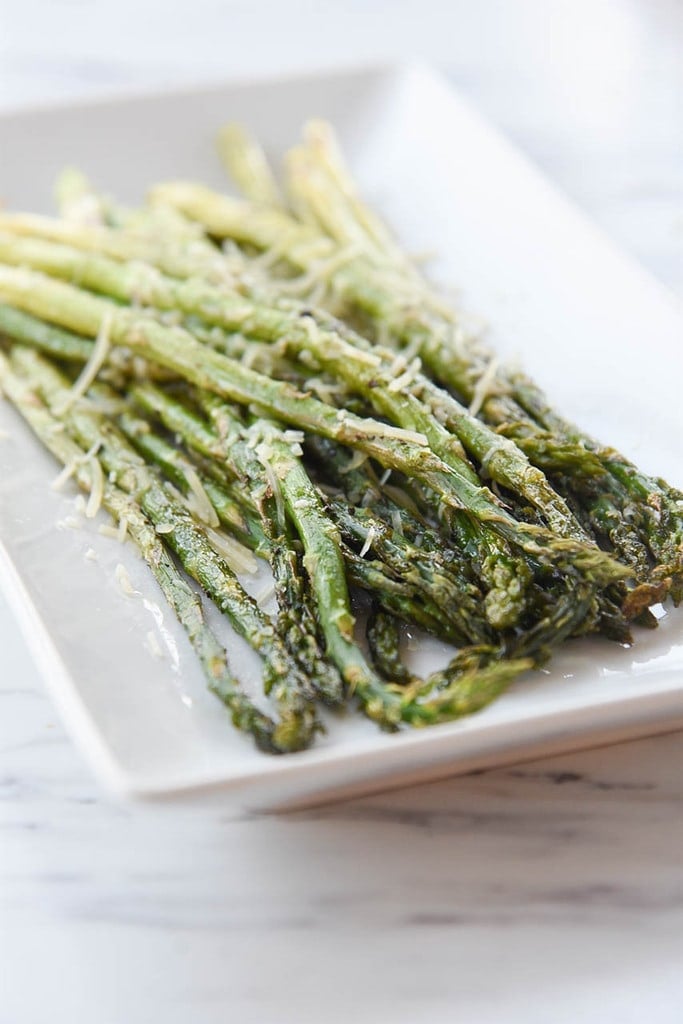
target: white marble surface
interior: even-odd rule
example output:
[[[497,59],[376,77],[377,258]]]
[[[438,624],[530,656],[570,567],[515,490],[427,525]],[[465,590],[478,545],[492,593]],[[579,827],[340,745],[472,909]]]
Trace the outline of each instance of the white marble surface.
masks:
[[[683,919],[681,733],[525,765],[281,818],[240,817],[221,796],[190,802],[122,807],[100,793],[60,727],[4,602],[0,605],[0,1024],[174,1024],[347,1022],[524,1023],[680,1021]],[[683,288],[681,177],[681,6],[674,0],[450,0],[354,0],[312,3],[120,0],[110,4],[73,0],[0,0],[0,107],[152,84],[414,56],[436,63],[615,238],[670,287]]]

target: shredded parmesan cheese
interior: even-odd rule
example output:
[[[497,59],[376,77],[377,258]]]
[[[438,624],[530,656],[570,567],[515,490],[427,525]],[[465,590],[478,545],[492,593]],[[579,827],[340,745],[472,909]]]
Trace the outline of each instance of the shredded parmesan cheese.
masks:
[[[224,533],[219,533],[211,529],[206,529],[206,535],[211,545],[217,553],[223,557],[231,569],[236,573],[247,573],[252,574],[256,572],[258,567],[256,560],[250,551],[235,539]]]
[[[68,515],[57,522],[57,528],[61,530],[67,529],[80,530],[82,526],[81,520],[76,517]]]
[[[101,524],[98,528],[98,532],[100,535],[116,539],[118,538],[118,529],[113,527],[109,524]]]
[[[364,420],[358,418],[353,421],[353,431],[373,437],[382,437],[417,445],[424,447],[428,447],[428,440],[424,434],[390,425],[374,419]]]
[[[197,515],[203,522],[212,527],[218,527],[220,522],[215,510],[211,503],[198,475],[194,468],[188,465],[184,467],[184,473],[192,495],[195,500],[195,510]]]
[[[95,456],[101,445],[101,441],[97,441],[87,452],[76,456],[68,462],[52,482],[51,489],[59,491],[63,486],[73,475],[79,466],[90,461]]]
[[[102,468],[100,462],[93,456],[90,461],[91,479],[91,489],[86,506],[85,513],[86,518],[91,519],[95,517],[101,506],[104,489],[104,477]]]
[[[123,593],[127,596],[130,597],[136,596],[137,592],[133,586],[128,572],[122,563],[118,563],[115,569],[115,576]]]
[[[155,657],[160,659],[163,658],[163,651],[156,634],[154,631],[147,631],[145,645],[148,651]]]
[[[324,304],[328,288],[328,283],[322,279],[308,294],[308,300],[312,306],[320,306]]]
[[[90,546],[86,551],[84,556],[86,560],[93,561],[98,561],[98,556],[95,550]]]
[[[421,359],[415,358],[403,373],[389,382],[387,390],[392,393],[400,392],[409,387],[414,383],[416,378],[419,374],[421,369]]]
[[[319,259],[312,261],[310,268],[303,274],[282,283],[278,282],[278,290],[286,294],[305,294],[311,292],[311,289],[324,290],[331,283],[330,279],[344,266],[356,258],[362,251],[359,243],[352,243],[339,250],[327,259]]]
[[[359,553],[361,558],[365,556],[371,547],[377,534],[375,527],[371,525],[368,530],[364,543]]]
[[[247,368],[253,368],[256,361],[262,353],[262,346],[254,344],[244,350],[240,358],[241,364]]]
[[[486,368],[477,382],[469,408],[470,414],[474,416],[478,414],[487,398],[489,397],[500,363],[499,359],[495,356],[490,359]]]
[[[113,313],[107,312],[102,319],[96,340],[91,354],[65,400],[56,411],[58,415],[63,415],[74,403],[78,399],[83,397],[96,378],[107,358],[110,348],[110,333],[113,317]]]
[[[408,364],[406,358],[402,353],[397,353],[388,369],[388,373],[393,377],[405,371]]]
[[[322,333],[320,327],[312,317],[306,316],[301,321],[314,352],[323,348],[327,350],[332,349],[335,356],[340,357],[348,356],[350,360],[374,367],[380,365],[381,359],[377,354],[359,349],[345,341],[341,336],[333,335],[328,331]]]
[[[310,378],[304,382],[305,390],[314,392],[320,400],[328,404],[334,404],[333,400],[346,394],[347,389],[343,384],[337,383],[328,383],[316,378]]]
[[[360,451],[354,451],[351,458],[347,464],[338,471],[343,475],[347,474],[358,468],[366,462],[368,458],[367,454]]]
[[[313,579],[317,571],[318,563],[319,560],[317,555],[312,552],[307,552],[303,558],[303,564],[309,578]]]
[[[510,440],[501,436],[494,441],[481,459],[480,464],[482,472],[486,474],[489,469],[490,461],[498,452],[508,450],[515,445]]]

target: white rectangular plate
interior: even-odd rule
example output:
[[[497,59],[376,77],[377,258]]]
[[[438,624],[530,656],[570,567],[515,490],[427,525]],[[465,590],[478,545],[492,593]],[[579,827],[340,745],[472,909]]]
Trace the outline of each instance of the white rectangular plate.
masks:
[[[438,278],[457,283],[466,307],[485,316],[497,349],[522,360],[567,414],[650,470],[682,484],[681,326],[672,297],[620,254],[523,159],[433,73],[414,66],[212,88],[14,114],[0,118],[0,196],[13,209],[50,210],[53,177],[66,163],[81,166],[102,187],[124,200],[140,200],[148,183],[172,177],[194,177],[222,187],[224,179],[213,149],[215,130],[229,118],[246,122],[277,157],[311,115],[332,120],[367,197],[385,213],[409,249],[439,251]],[[95,523],[73,531],[62,520],[74,514],[73,496],[48,489],[57,469],[6,403],[0,402],[0,428],[9,435],[0,446],[0,578],[66,721],[103,779],[125,794],[160,794],[207,785],[230,787],[248,806],[277,807],[365,791],[545,753],[673,728],[683,723],[683,612],[669,612],[655,632],[639,632],[632,650],[598,640],[569,642],[548,670],[521,681],[493,706],[470,719],[425,730],[385,736],[356,714],[334,721],[313,750],[279,759],[262,755],[233,730],[223,708],[207,691],[188,646],[135,551],[97,533]],[[126,598],[113,576],[118,562],[125,564],[140,595]],[[233,665],[250,676],[255,671],[243,646],[230,639]],[[164,651],[162,659],[150,651],[152,631]]]

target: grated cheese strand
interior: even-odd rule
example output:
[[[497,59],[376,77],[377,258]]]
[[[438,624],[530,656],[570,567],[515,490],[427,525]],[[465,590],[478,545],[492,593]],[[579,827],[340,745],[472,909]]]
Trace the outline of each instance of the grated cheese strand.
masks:
[[[421,369],[421,360],[415,357],[403,373],[389,382],[387,390],[392,393],[400,392],[412,385],[419,374]]]
[[[152,656],[160,659],[163,658],[163,651],[156,634],[154,631],[147,631],[145,645],[147,649],[152,655]]]
[[[359,419],[353,422],[353,430],[371,436],[389,438],[411,444],[416,444],[422,447],[428,447],[428,441],[426,435],[410,430],[401,428],[375,420],[369,422]],[[342,421],[344,419],[338,416]]]
[[[205,532],[208,540],[216,552],[223,557],[234,573],[246,573],[253,574],[257,572],[258,566],[253,554],[242,544],[225,533],[220,533],[208,527]]]
[[[363,558],[370,549],[377,534],[375,527],[371,525],[368,530],[364,543],[359,553],[360,557]]]
[[[101,524],[98,528],[98,533],[103,536],[108,537],[115,539],[118,539],[118,528],[113,527],[109,524]]]
[[[102,442],[97,440],[87,452],[76,456],[67,463],[50,485],[53,490],[59,491],[63,486],[73,475],[79,466],[90,461],[96,454],[101,446]]]
[[[381,359],[377,354],[358,349],[351,345],[339,336],[335,336],[333,343],[336,353],[341,354],[347,353],[351,359],[372,367],[380,366]],[[318,348],[330,345],[329,333],[327,336],[321,335],[320,326],[308,315],[303,321],[305,330],[312,345]]]
[[[188,465],[183,468],[186,479],[196,503],[196,514],[203,522],[212,527],[217,527],[221,524],[218,516],[202,484],[198,474],[193,467]]]
[[[475,387],[472,399],[469,406],[469,411],[471,415],[476,416],[489,396],[500,364],[500,360],[494,356],[490,360]]]
[[[104,476],[101,464],[94,455],[90,458],[91,481],[91,488],[85,510],[85,517],[91,519],[95,517],[101,506],[104,492]]]
[[[487,474],[491,459],[500,451],[508,451],[515,448],[514,443],[502,436],[494,441],[486,452],[482,457],[480,463],[482,473]]]
[[[133,586],[133,585],[127,570],[122,563],[118,563],[115,569],[115,576],[123,593],[129,597],[135,597],[138,593]]]
[[[114,313],[107,312],[102,319],[96,340],[91,354],[65,400],[55,411],[58,415],[62,415],[71,408],[75,401],[83,397],[101,370],[108,356],[111,347],[110,338],[110,332]]]
[[[367,454],[360,451],[354,451],[350,460],[345,466],[341,468],[339,472],[343,475],[347,474],[360,467],[367,461],[369,456]]]

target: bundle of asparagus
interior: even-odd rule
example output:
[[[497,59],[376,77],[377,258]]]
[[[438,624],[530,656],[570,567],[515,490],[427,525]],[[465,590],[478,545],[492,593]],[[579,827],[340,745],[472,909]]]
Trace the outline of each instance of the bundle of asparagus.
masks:
[[[98,194],[78,171],[65,172],[58,185],[59,219],[23,214],[0,214],[0,387],[34,431],[88,495],[91,512],[103,505],[125,529],[156,578],[196,652],[212,689],[263,751],[285,752],[308,746],[320,728],[319,704],[340,708],[352,699],[384,729],[446,721],[484,707],[523,672],[544,663],[558,644],[589,632],[631,643],[631,622],[653,628],[652,605],[683,598],[683,495],[660,479],[653,479],[561,417],[530,379],[501,365],[419,273],[378,218],[363,205],[327,126],[315,121],[287,156],[281,188],[257,143],[235,126],[220,133],[220,152],[246,199],[235,199],[190,182],[156,185],[141,209],[129,210]],[[270,712],[261,711],[240,686],[183,570],[261,656]],[[404,627],[426,631],[456,647],[449,664],[425,679],[414,676],[403,653]],[[257,557],[272,570],[277,612],[269,618],[238,580]],[[352,600],[362,590],[371,609],[362,642]]]

